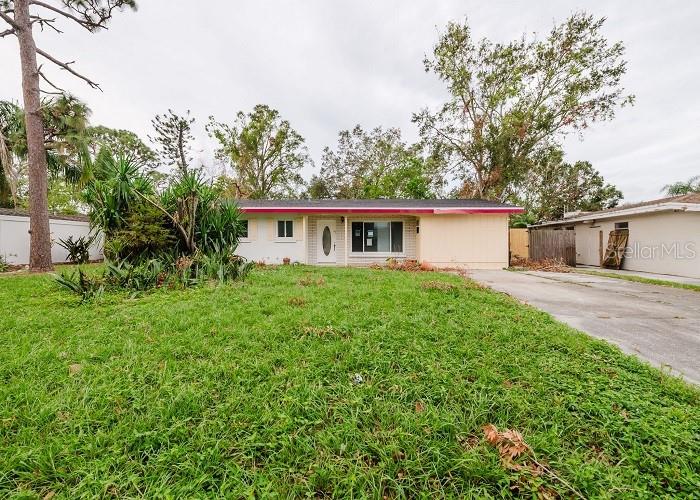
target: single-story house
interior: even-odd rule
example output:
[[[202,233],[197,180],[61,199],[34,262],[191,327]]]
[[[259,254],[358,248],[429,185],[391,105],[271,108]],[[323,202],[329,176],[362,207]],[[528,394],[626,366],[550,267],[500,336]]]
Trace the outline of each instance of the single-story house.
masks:
[[[396,200],[382,199],[360,200],[247,200],[237,200],[245,221],[245,228],[237,253],[251,260],[269,263],[280,263],[287,259],[291,262],[322,265],[363,266],[384,262],[389,258],[425,261],[437,267],[447,267],[479,269],[495,269],[508,267],[508,219],[510,214],[523,212],[519,207],[486,200]]]
[[[4,208],[0,208],[0,257],[4,258],[7,263],[14,265],[25,265],[29,263],[30,240],[29,231],[29,216],[25,211]],[[51,214],[49,219],[52,242],[51,254],[53,263],[62,263],[67,261],[68,251],[56,243],[59,239],[66,239],[71,236],[75,239],[89,234],[91,229],[88,217],[84,215],[55,215]],[[97,239],[90,248],[90,258],[94,260],[102,258],[101,240]]]
[[[575,231],[576,249],[576,264],[581,265],[600,266],[610,233],[614,230],[623,230],[628,232],[628,240],[622,265],[623,269],[637,271],[700,278],[700,193],[695,193],[622,206],[606,210],[585,213],[573,212],[563,219],[531,226],[530,230],[557,229]]]

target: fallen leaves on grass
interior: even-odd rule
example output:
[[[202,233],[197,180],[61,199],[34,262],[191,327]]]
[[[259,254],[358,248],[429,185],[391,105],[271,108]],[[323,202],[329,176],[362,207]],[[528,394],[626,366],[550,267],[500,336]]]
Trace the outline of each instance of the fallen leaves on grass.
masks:
[[[529,446],[525,442],[521,434],[515,430],[507,430],[503,432],[499,432],[496,426],[491,423],[483,427],[484,435],[487,441],[498,449],[501,459],[507,462],[506,465],[510,465],[513,459],[517,458],[524,453],[530,450]]]
[[[326,326],[302,326],[302,332],[303,336],[313,336],[321,338],[330,337],[342,337],[344,338],[349,336],[347,332],[337,330],[331,324]]]
[[[375,263],[369,266],[373,269],[387,269],[399,271],[414,272],[428,272],[435,271],[435,267],[425,261],[420,262],[414,259],[404,259],[400,260],[395,258],[387,258],[385,266]]]
[[[298,307],[302,307],[306,304],[306,300],[302,297],[292,297],[288,300],[288,304],[292,306]]]
[[[298,281],[298,285],[306,287],[311,286],[321,286],[325,285],[325,280],[322,276],[316,279],[310,276],[305,276],[305,277],[301,279]]]
[[[482,439],[478,436],[473,434],[467,435],[457,435],[457,439],[461,446],[466,450],[472,449],[478,446]]]
[[[69,374],[72,375],[76,374],[82,370],[82,365],[76,363],[74,364],[69,365],[68,370],[69,370]]]
[[[516,257],[511,260],[511,267],[532,270],[548,272],[560,272],[567,273],[572,272],[572,268],[559,259],[545,259],[537,261]]]
[[[501,433],[494,424],[487,424],[482,428],[486,441],[498,450],[503,465],[506,469],[526,474],[520,476],[517,484],[512,488],[520,489],[519,484],[523,482],[529,486],[531,480],[545,473],[565,486],[579,498],[584,498],[577,490],[547,467],[537,460],[531,447],[527,444],[519,430],[507,429]],[[545,499],[550,498],[557,498],[558,494],[554,491],[539,485],[538,490],[538,497]],[[513,461],[525,455],[529,455],[520,464]]]
[[[426,281],[421,283],[421,288],[428,290],[455,291],[458,287],[456,285],[441,281],[432,280]]]
[[[421,401],[417,401],[415,404],[415,409],[416,413],[421,413],[425,411],[425,406]]]

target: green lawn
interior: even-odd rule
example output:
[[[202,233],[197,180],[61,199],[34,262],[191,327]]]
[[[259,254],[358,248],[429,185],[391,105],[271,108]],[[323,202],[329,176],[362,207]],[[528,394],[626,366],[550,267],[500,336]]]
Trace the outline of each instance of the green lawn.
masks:
[[[106,295],[98,302],[78,306],[78,298],[56,287],[48,276],[0,277],[0,496],[72,498],[99,496],[137,497],[246,496],[432,496],[574,495],[612,497],[692,496],[700,490],[700,392],[604,344],[572,330],[542,313],[452,275],[286,266],[254,270],[245,284],[178,291],[158,291],[142,296]],[[548,473],[507,467],[481,430],[485,424],[518,430]],[[527,452],[515,462],[526,465],[533,459]]]
[[[698,285],[667,280],[662,280],[633,275],[610,272],[592,270],[576,269],[574,272],[578,273],[624,280],[628,281],[669,287],[674,288],[691,290],[700,292],[700,286]]]

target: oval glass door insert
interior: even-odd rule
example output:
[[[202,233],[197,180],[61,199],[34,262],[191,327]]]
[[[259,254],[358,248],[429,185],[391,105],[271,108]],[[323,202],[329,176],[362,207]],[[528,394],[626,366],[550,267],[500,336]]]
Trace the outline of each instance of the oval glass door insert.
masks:
[[[322,246],[324,255],[329,256],[331,249],[331,232],[329,227],[325,226],[323,231],[322,238]]]

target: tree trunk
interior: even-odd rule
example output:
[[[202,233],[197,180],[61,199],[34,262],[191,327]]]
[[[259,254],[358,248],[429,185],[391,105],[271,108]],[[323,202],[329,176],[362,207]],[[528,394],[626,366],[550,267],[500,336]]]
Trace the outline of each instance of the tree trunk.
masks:
[[[37,64],[36,47],[32,32],[29,11],[29,0],[14,0],[15,21],[18,26],[17,35],[19,43],[22,74],[22,84],[28,148],[29,205],[30,221],[30,271],[48,271],[53,269],[51,254],[51,241],[47,198],[48,188],[46,151],[44,145],[44,131],[41,113],[40,80]]]

